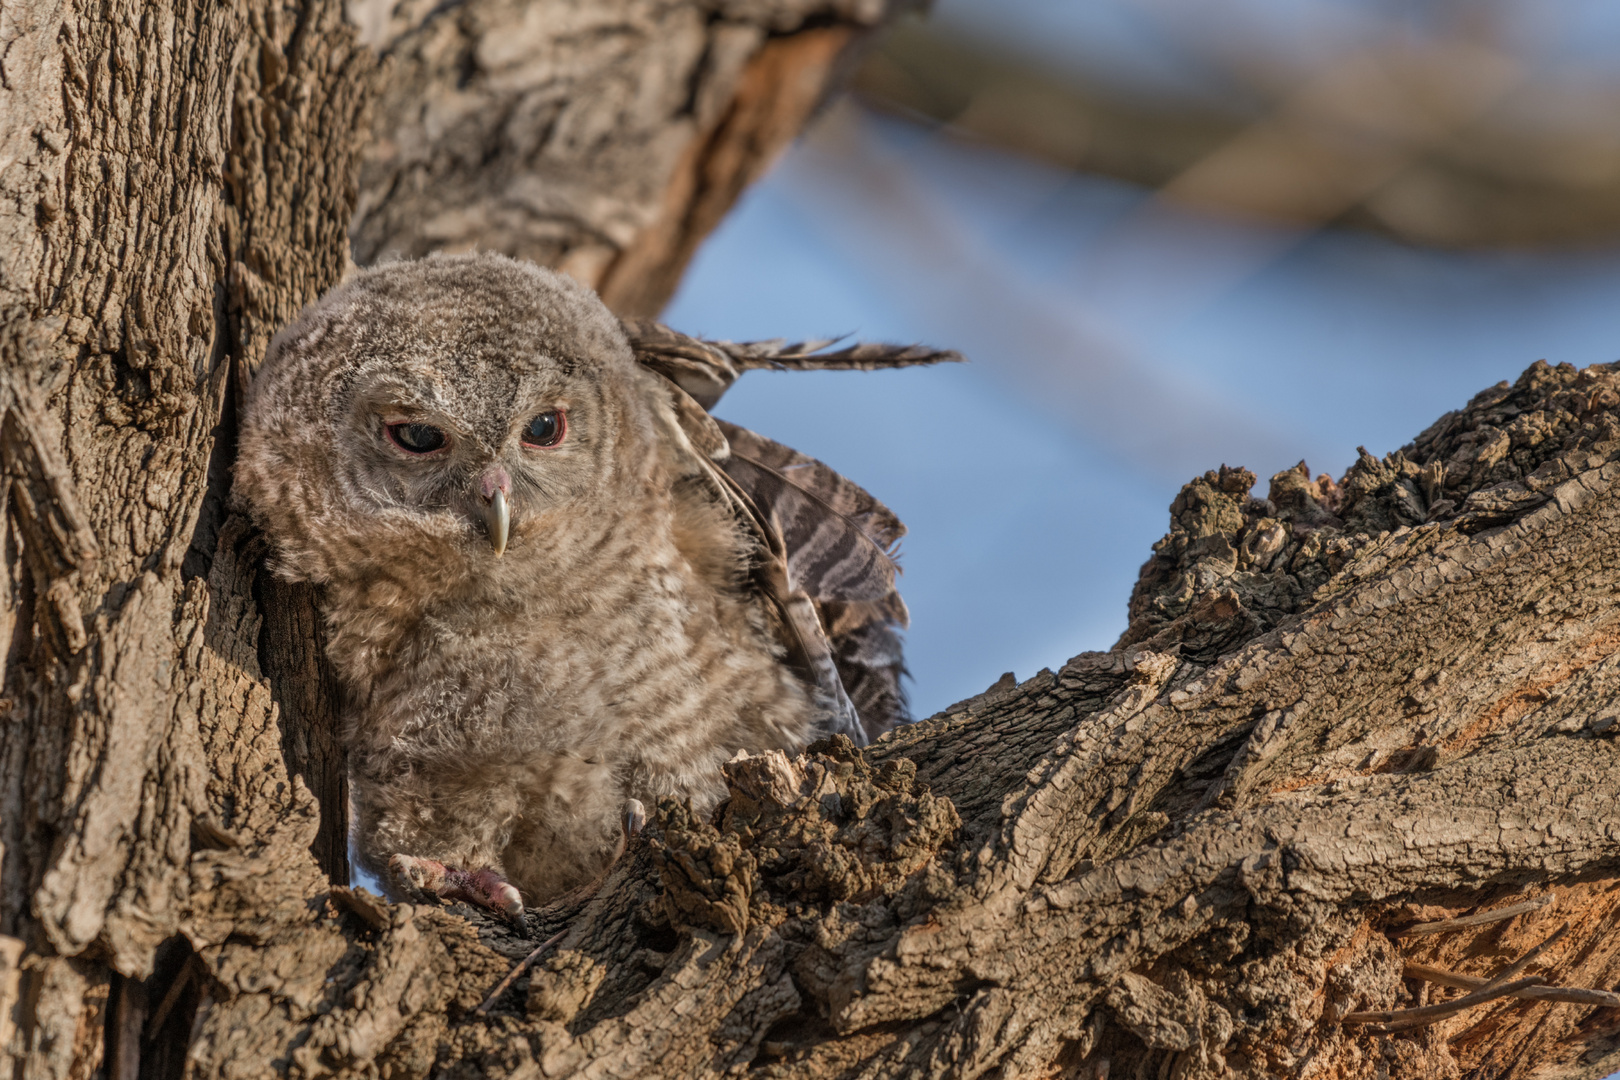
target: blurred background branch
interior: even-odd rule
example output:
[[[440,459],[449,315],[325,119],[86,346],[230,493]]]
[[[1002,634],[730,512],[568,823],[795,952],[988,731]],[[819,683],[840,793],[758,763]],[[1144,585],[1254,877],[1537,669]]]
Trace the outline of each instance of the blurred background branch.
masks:
[[[878,109],[945,124],[953,133],[1081,172],[1096,173],[1155,188],[1162,198],[1187,206],[1300,224],[1335,224],[1381,232],[1411,243],[1464,248],[1592,244],[1620,234],[1620,80],[1600,69],[1552,69],[1526,43],[1526,25],[1567,23],[1567,4],[1420,4],[1428,19],[1398,18],[1361,3],[1353,31],[1326,3],[1299,6],[1320,9],[1308,48],[1242,32],[1267,6],[1232,2],[1207,5],[1201,18],[1150,0],[1120,6],[1157,39],[1163,52],[1206,78],[1196,92],[1173,92],[1081,62],[1064,65],[957,20],[906,20],[869,56],[856,77],[861,100]]]

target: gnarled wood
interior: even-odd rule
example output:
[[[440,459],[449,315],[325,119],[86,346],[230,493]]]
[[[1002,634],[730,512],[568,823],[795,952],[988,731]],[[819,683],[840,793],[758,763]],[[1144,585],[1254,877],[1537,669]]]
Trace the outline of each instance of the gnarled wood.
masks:
[[[702,233],[809,113],[845,43],[887,15],[881,2],[388,4],[380,38],[366,3],[350,4],[359,34],[337,0],[77,4],[22,0],[0,9],[0,467],[5,511],[0,549],[0,627],[7,652],[0,733],[0,1076],[69,1077],[316,1071],[370,1060],[398,1034],[421,963],[497,975],[505,966],[451,916],[409,916],[328,895],[345,878],[345,775],[338,730],[342,704],[324,661],[312,596],[265,575],[262,542],[228,511],[239,390],[274,332],[346,270],[351,223],[363,258],[370,238],[404,236],[426,220],[425,204],[496,223],[424,242],[494,245],[510,188],[539,194],[548,246],[521,250],[595,278],[626,251],[641,261],[614,279],[626,302],[657,306]],[[365,953],[337,917],[362,910],[416,944],[370,1020],[342,1032],[323,1060],[294,1052],[313,1019],[337,1007]],[[479,991],[450,977],[451,999],[476,1003]],[[472,100],[457,123],[435,122]]]
[[[1620,372],[1534,367],[1514,386],[1489,391],[1386,461],[1364,458],[1341,483],[1300,486],[1285,473],[1266,500],[1246,494],[1252,478],[1228,469],[1189,484],[1171,532],[1144,573],[1132,643],[995,691],[862,750],[826,743],[794,762],[774,753],[730,765],[731,798],[713,823],[668,804],[594,898],[575,911],[540,913],[546,930],[566,929],[558,947],[481,1019],[465,1011],[529,945],[469,912],[483,946],[451,914],[395,909],[465,967],[450,969],[436,947],[400,943],[345,915],[312,922],[354,942],[334,1010],[283,1035],[309,1048],[376,1024],[374,1002],[418,984],[429,997],[367,1049],[378,1069],[411,1072],[425,1050],[487,1070],[528,1068],[550,1075],[707,1075],[746,1062],[768,1075],[978,1076],[1126,1070],[1192,1076],[1316,1071],[1347,1075],[1600,1074],[1614,1067],[1615,1016],[1603,1005],[1505,998],[1387,1037],[1342,1022],[1350,1013],[1396,1008],[1424,991],[1401,977],[1406,959],[1488,977],[1567,920],[1575,927],[1520,975],[1605,990],[1620,980],[1612,935],[1618,838],[1608,812],[1620,788],[1611,718],[1616,666],[1620,448]],[[1402,937],[1404,928],[1518,895],[1548,899],[1491,924],[1465,919],[1449,933]],[[1405,454],[1444,465],[1414,503]]]
[[[631,0],[583,5],[496,0],[443,4],[361,0],[351,4],[369,41],[382,50],[390,67],[377,97],[376,137],[366,154],[354,231],[357,262],[437,251],[495,250],[560,268],[597,289],[611,308],[625,315],[654,315],[669,298],[698,243],[801,128],[826,92],[851,41],[900,6],[883,0],[735,0],[719,4]]]
[[[1131,626],[1117,647],[990,691],[859,751],[845,741],[730,763],[731,797],[712,822],[667,804],[595,893],[534,914],[528,940],[469,911],[384,903],[343,884],[340,704],[324,671],[309,597],[265,579],[263,543],[227,504],[236,390],[276,326],[343,273],[350,208],[362,254],[511,232],[524,251],[592,275],[631,308],[655,302],[706,225],[812,100],[838,43],[883,16],[877,5],[726,2],[712,5],[402,4],[387,9],[381,62],[330,3],[104,4],[92,10],[36,0],[0,15],[0,455],[6,480],[0,594],[8,653],[0,725],[0,1044],[11,1076],[709,1075],[744,1069],[768,1076],[1599,1076],[1620,1065],[1620,1014],[1597,1001],[1507,997],[1386,1037],[1343,1022],[1351,1013],[1429,1006],[1444,992],[1402,976],[1408,963],[1487,981],[1566,921],[1573,927],[1520,975],[1610,992],[1620,980],[1616,715],[1620,646],[1620,373],[1540,366],[1483,394],[1386,460],[1365,455],[1340,481],[1289,469],[1256,498],[1251,473],[1222,468],[1185,487],[1133,597]],[[561,931],[558,944],[480,1013],[477,1009],[536,942]],[[498,48],[540,34],[554,79]],[[436,239],[418,229],[430,204],[476,224]],[[668,84],[673,71],[701,94],[612,94]],[[361,161],[369,117],[394,141]],[[456,146],[497,157],[485,177]],[[1546,899],[1488,923],[1468,916]]]
[[[252,1014],[280,1016],[281,1038],[337,1065],[420,1075],[432,1061],[548,1075],[709,1075],[747,1062],[767,1076],[978,1076],[1053,1073],[1440,1075],[1549,1072],[1596,1076],[1614,1069],[1615,1014],[1600,1003],[1503,998],[1388,1037],[1342,1022],[1349,1014],[1411,1005],[1424,984],[1403,981],[1405,960],[1488,977],[1567,920],[1575,927],[1522,974],[1566,986],[1612,988],[1620,979],[1609,923],[1616,917],[1613,712],[1620,462],[1620,372],[1537,367],[1440,422],[1404,453],[1444,465],[1414,503],[1404,455],[1362,460],[1341,483],[1300,486],[1291,471],[1258,500],[1241,472],[1210,473],[1183,492],[1173,530],[1145,570],[1130,644],[992,692],[862,750],[826,743],[796,761],[768,754],[728,766],[732,797],[712,823],[670,804],[585,906],[539,913],[539,930],[564,938],[482,1018],[470,1009],[531,946],[486,919],[397,906],[386,931],[348,913],[309,918],[295,955],[306,956],[311,933],[349,942],[327,1013],[299,1022],[285,989],[265,983]],[[1402,936],[1412,924],[1512,904],[1519,913],[1489,922],[1463,918],[1449,933]],[[231,1042],[206,1028],[193,1053],[222,1067]]]

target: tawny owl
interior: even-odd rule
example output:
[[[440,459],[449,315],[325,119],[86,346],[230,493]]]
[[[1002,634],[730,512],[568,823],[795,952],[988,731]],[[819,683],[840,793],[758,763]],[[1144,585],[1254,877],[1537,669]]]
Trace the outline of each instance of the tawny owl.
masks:
[[[275,339],[248,392],[234,490],[272,540],[278,573],[320,585],[331,658],[351,694],[348,737],[359,864],[396,892],[425,888],[521,915],[521,897],[537,903],[590,880],[615,856],[625,809],[669,795],[709,807],[720,795],[719,765],[740,750],[799,749],[821,734],[844,733],[860,743],[905,717],[899,632],[908,617],[894,586],[893,547],[904,528],[882,504],[820,463],[707,414],[729,384],[747,368],[875,368],[956,358],[923,348],[738,345],[692,339],[654,323],[619,322],[589,290],[563,276],[500,256],[480,254],[395,263],[361,273],[317,301]]]

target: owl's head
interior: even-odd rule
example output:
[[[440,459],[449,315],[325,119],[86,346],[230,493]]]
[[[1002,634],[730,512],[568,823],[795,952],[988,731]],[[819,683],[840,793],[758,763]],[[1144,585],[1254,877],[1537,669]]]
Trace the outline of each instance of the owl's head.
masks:
[[[618,322],[591,291],[560,274],[494,254],[401,261],[360,273],[316,302],[276,337],[248,392],[234,488],[275,543],[279,570],[289,576],[318,581],[420,575],[445,580],[473,571],[494,575],[520,551],[531,556],[589,528],[593,504],[645,479],[643,464],[651,458],[651,423],[636,385],[643,378]]]

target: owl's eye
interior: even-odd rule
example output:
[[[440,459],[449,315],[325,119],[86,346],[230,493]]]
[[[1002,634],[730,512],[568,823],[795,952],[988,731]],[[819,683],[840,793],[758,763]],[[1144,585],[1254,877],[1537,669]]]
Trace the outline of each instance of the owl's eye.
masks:
[[[447,444],[447,437],[441,429],[428,424],[416,422],[406,422],[386,425],[386,430],[391,440],[402,449],[413,454],[427,454],[442,448]]]
[[[557,446],[562,441],[566,431],[566,415],[560,411],[548,411],[533,418],[525,428],[522,435],[523,445],[541,447]]]

